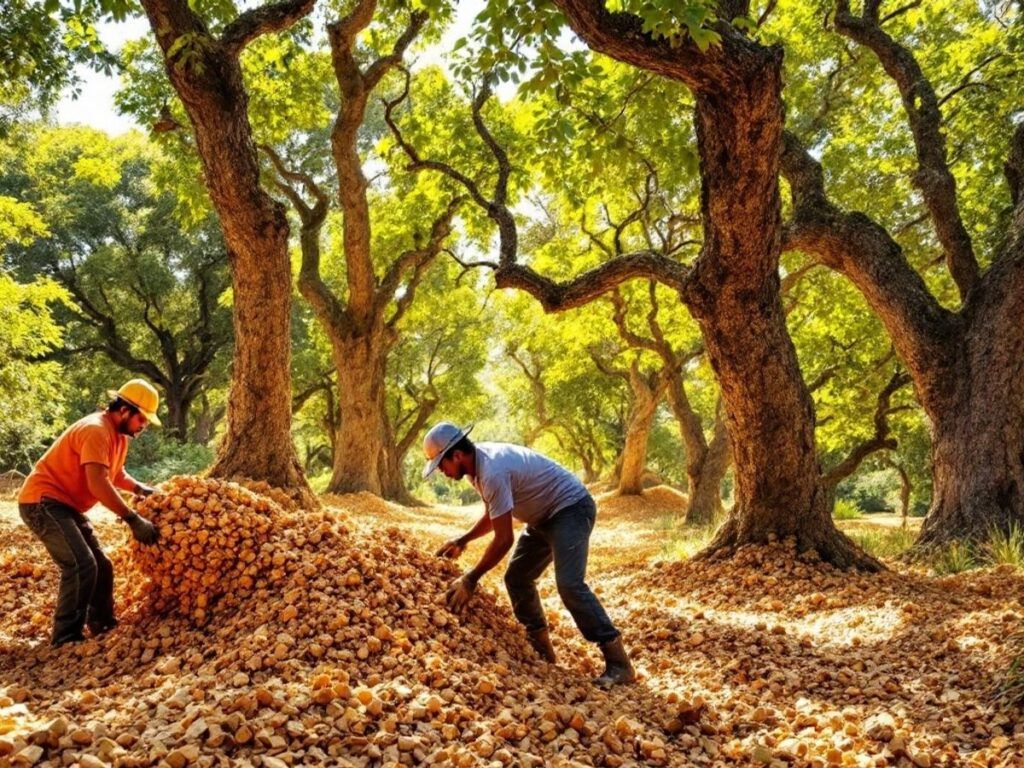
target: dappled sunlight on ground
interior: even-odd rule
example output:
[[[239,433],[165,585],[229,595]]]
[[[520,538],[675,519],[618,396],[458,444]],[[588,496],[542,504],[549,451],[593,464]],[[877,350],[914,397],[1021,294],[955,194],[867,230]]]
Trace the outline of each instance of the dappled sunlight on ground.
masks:
[[[695,563],[663,561],[666,541],[673,537],[686,498],[670,488],[654,488],[638,498],[599,494],[599,516],[592,540],[588,581],[620,628],[642,676],[639,684],[602,694],[588,685],[586,678],[602,669],[597,649],[583,641],[557,596],[551,568],[539,582],[561,668],[511,661],[504,681],[506,702],[537,698],[565,711],[579,729],[560,730],[549,746],[506,736],[485,751],[507,748],[511,761],[540,752],[551,765],[560,748],[578,764],[751,765],[861,766],[1024,765],[1024,727],[1020,710],[1001,710],[990,697],[1012,654],[1006,639],[1024,622],[1024,575],[1006,566],[939,578],[891,563],[889,572],[871,575],[845,573],[796,554],[783,543],[743,550],[733,559]],[[322,497],[328,512],[337,511],[363,548],[362,561],[379,563],[381,572],[411,574],[406,559],[374,560],[372,541],[388,553],[393,543],[427,553],[468,529],[483,512],[482,505],[405,508],[363,495]],[[45,636],[56,590],[55,571],[11,514],[11,505],[0,504],[0,525],[7,547],[0,556],[3,576],[2,639],[14,649],[9,663],[47,663],[32,647]],[[484,579],[479,596],[502,628],[510,619],[499,566]],[[12,702],[0,711],[0,731],[23,732],[39,725],[32,706]],[[477,674],[478,657],[466,649],[442,663],[452,680]],[[415,597],[426,605],[439,606],[447,566],[441,566]],[[112,549],[124,541],[125,531],[105,513],[93,512],[101,537]],[[506,733],[501,713],[477,703],[491,733]],[[472,543],[456,566],[464,569],[478,559],[488,538]],[[434,613],[469,638],[484,628]],[[503,629],[519,655],[523,644],[512,628]],[[567,736],[587,746],[584,752],[569,750]],[[467,737],[449,733],[459,744]]]

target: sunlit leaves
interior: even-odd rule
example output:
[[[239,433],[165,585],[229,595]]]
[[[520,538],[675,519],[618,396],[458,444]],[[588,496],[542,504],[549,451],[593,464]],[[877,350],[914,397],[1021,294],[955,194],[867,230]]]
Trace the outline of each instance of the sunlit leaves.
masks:
[[[32,205],[5,195],[0,195],[0,247],[10,242],[26,245],[37,238],[45,235],[47,231],[45,222],[38,214]]]
[[[63,332],[53,315],[54,308],[66,301],[66,293],[53,282],[44,278],[21,285],[0,269],[0,410],[5,416],[0,422],[0,460],[6,466],[27,470],[45,438],[62,416],[62,371],[59,363],[31,361],[33,357],[41,356],[61,345]]]

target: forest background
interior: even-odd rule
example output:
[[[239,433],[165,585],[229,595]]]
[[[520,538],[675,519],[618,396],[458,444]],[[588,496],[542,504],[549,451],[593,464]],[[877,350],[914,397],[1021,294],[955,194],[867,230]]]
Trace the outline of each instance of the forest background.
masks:
[[[0,468],[24,471],[67,423],[95,407],[122,379],[144,375],[162,391],[164,429],[147,431],[131,449],[130,470],[145,481],[204,470],[262,475],[253,438],[230,427],[229,403],[242,411],[240,307],[273,304],[287,308],[285,340],[258,311],[243,327],[267,330],[249,380],[284,376],[290,397],[270,412],[251,411],[254,433],[266,429],[265,453],[280,453],[280,423],[291,436],[299,469],[315,492],[372,491],[399,502],[473,500],[473,491],[436,477],[421,483],[419,441],[432,421],[476,422],[474,437],[530,444],[577,471],[588,482],[631,494],[660,481],[688,492],[690,523],[718,522],[735,500],[729,412],[701,325],[710,315],[672,275],[672,264],[689,269],[708,249],[710,168],[700,132],[709,90],[617,55],[596,54],[567,27],[571,3],[522,8],[516,3],[281,3],[276,18],[221,0],[192,3],[191,32],[158,23],[115,51],[103,46],[95,25],[140,11],[122,3],[39,4],[21,0],[6,6],[0,153]],[[980,447],[975,460],[1012,479],[1022,465],[1020,384],[978,387],[969,377],[987,374],[975,353],[940,356],[933,347],[970,347],[960,332],[999,348],[991,380],[1020,379],[1021,330],[1006,334],[1001,317],[1020,318],[1019,191],[1021,31],[1019,6],[1008,2],[837,3],[807,0],[738,4],[725,30],[714,3],[612,4],[642,21],[645,35],[668,51],[728,58],[734,44],[785,53],[781,73],[787,133],[780,162],[782,252],[774,278],[802,382],[813,401],[813,450],[837,517],[888,511],[922,518],[937,500],[933,482],[975,470],[942,447],[979,427],[1007,449],[1004,468]],[[54,120],[51,107],[77,83],[82,63],[118,78],[116,108],[145,128],[118,135]],[[268,259],[265,242],[242,254],[226,209],[245,217],[249,209],[288,224],[275,235],[290,258],[276,280],[245,268],[246,259]],[[211,93],[242,105],[250,136],[223,133],[225,149],[210,148],[220,117],[192,129],[216,108]],[[1008,270],[1003,314],[986,321],[981,287]],[[978,522],[973,534],[1020,518],[1020,485],[1013,498]],[[812,230],[826,188],[828,210],[851,253]],[[607,280],[583,300],[550,293],[551,285],[582,285],[580,276]],[[239,67],[230,89],[205,88],[226,61]],[[178,2],[143,2],[151,20],[174,17]],[[801,430],[780,400],[775,430]],[[878,248],[898,266],[866,276]],[[716,91],[742,103],[746,85],[739,78]],[[225,178],[253,172],[253,194]],[[942,393],[941,381],[955,381],[974,394]],[[544,285],[509,268],[512,263],[550,282]]]

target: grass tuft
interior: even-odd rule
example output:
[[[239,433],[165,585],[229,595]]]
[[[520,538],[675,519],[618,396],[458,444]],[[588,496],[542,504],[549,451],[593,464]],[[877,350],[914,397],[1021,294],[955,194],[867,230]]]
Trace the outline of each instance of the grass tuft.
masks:
[[[673,529],[666,529],[667,538],[661,549],[661,555],[662,559],[679,561],[686,560],[704,548],[710,543],[717,528],[716,524],[704,526],[686,526],[681,524]]]
[[[979,566],[974,554],[973,548],[969,543],[953,542],[938,552],[933,561],[933,569],[937,575],[950,575],[964,572]]]
[[[1007,564],[1020,568],[1024,568],[1024,529],[1013,522],[1008,532],[996,529],[991,532],[989,540],[985,547],[986,559],[994,565]]]
[[[838,499],[834,505],[832,516],[834,520],[853,520],[860,519],[863,515],[860,509],[855,503],[845,499]]]
[[[1010,637],[1010,643],[1019,650],[1001,681],[995,695],[996,701],[1007,706],[1013,706],[1024,705],[1024,627]]]
[[[850,538],[862,549],[877,558],[895,558],[900,556],[913,546],[918,532],[902,528],[857,530],[849,533]]]

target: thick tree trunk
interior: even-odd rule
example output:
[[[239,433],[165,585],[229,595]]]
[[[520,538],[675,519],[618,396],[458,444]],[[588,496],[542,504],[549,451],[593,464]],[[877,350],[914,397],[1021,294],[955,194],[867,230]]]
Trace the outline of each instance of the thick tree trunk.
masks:
[[[163,55],[166,72],[190,119],[204,171],[205,183],[220,220],[229,254],[233,291],[233,323],[235,338],[232,381],[228,401],[228,429],[209,474],[221,477],[242,476],[265,481],[274,486],[299,489],[304,503],[316,505],[291,440],[290,310],[292,285],[288,245],[289,227],[283,206],[268,196],[260,185],[258,162],[247,111],[248,101],[239,61],[240,48],[258,32],[286,26],[311,11],[312,2],[276,7],[274,19],[242,15],[219,40],[211,37],[204,24],[185,3],[175,0],[142,0]]]
[[[701,328],[711,363],[720,383],[732,443],[736,478],[736,505],[704,555],[777,538],[795,537],[799,550],[814,550],[824,559],[842,567],[879,568],[879,563],[856,548],[833,524],[815,446],[813,403],[801,374],[792,342],[787,332],[779,288],[778,263],[781,230],[778,173],[782,145],[781,54],[767,51],[759,73],[731,92],[698,94],[696,116],[701,167],[705,246],[698,267],[698,286],[691,296],[691,307]]]
[[[218,457],[210,472],[211,476],[228,477],[240,476],[265,481],[278,487],[303,489],[306,503],[315,503],[291,441],[290,313],[291,281],[287,250],[287,226],[285,222],[276,242],[268,243],[267,251],[251,251],[246,258],[232,257],[235,342],[232,380],[227,407],[228,429],[218,448]]]
[[[800,550],[813,549],[833,564],[878,569],[881,564],[862,552],[833,526],[815,449],[812,400],[802,379],[781,304],[778,267],[781,244],[779,175],[783,121],[781,48],[759,45],[723,25],[719,44],[704,51],[687,42],[672,46],[645,33],[643,19],[587,0],[554,0],[574,30],[593,49],[627,63],[685,83],[695,94],[698,147],[701,166],[704,245],[693,272],[680,279],[669,264],[654,258],[614,259],[610,267],[593,269],[566,288],[536,279],[536,275],[508,263],[516,238],[502,230],[503,264],[497,275],[502,286],[523,287],[539,295],[546,309],[565,308],[607,283],[657,269],[657,279],[676,285],[701,327],[710,361],[719,378],[736,467],[737,501],[731,515],[704,555],[786,536],[795,536]],[[509,214],[502,217],[507,230]]]
[[[395,447],[389,446],[382,452],[379,464],[380,468],[381,494],[386,499],[408,507],[424,506],[423,502],[412,495],[406,487],[402,469],[405,453],[400,453]]]
[[[1024,529],[1024,258],[1014,275],[1000,281],[994,279],[1007,265],[995,265],[983,279],[983,292],[972,305],[961,351],[964,358],[946,373],[957,385],[951,397],[946,401],[925,403],[932,425],[933,498],[918,543],[927,547],[955,540],[985,540],[996,530],[1006,533],[1012,525]]]
[[[327,490],[336,493],[351,493],[366,491],[379,495],[384,491],[380,475],[380,457],[386,446],[388,434],[385,418],[384,383],[387,352],[383,330],[377,330],[342,338],[332,338],[333,354],[338,377],[341,412],[335,447],[332,477]]]

